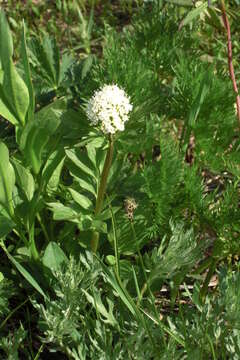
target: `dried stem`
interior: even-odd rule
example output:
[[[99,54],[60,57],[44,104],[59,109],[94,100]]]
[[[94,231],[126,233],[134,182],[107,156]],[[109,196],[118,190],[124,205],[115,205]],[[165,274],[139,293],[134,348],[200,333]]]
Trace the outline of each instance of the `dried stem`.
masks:
[[[230,26],[227,15],[224,0],[221,0],[220,8],[221,8],[222,13],[222,17],[226,31],[227,31],[227,41],[228,55],[228,59],[229,71],[233,86],[234,91],[236,94],[237,117],[238,118],[239,126],[240,128],[240,98],[236,81],[233,64],[232,59],[232,48],[231,33]]]

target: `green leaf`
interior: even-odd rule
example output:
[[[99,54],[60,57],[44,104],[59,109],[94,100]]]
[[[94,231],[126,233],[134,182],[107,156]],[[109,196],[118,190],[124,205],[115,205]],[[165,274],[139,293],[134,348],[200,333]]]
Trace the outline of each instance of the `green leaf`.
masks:
[[[189,125],[193,126],[197,118],[202,105],[208,93],[210,88],[211,82],[212,77],[210,76],[210,72],[211,71],[207,70],[205,75],[202,80],[198,94],[195,100],[194,99],[193,105],[190,111],[189,118]]]
[[[35,107],[35,99],[33,86],[31,76],[31,74],[29,62],[27,49],[26,42],[26,31],[24,22],[23,21],[22,27],[22,31],[21,46],[20,50],[22,63],[23,63],[24,72],[23,74],[23,78],[28,88],[29,98],[29,110],[28,116],[29,120],[33,120],[34,113]]]
[[[46,33],[42,40],[36,37],[31,39],[29,43],[29,48],[31,59],[33,63],[34,68],[37,68],[37,72],[41,77],[42,81],[44,79],[48,86],[49,86],[53,89],[57,89],[59,84],[60,74],[60,65],[59,50],[54,39],[51,39]]]
[[[187,6],[192,7],[193,5],[193,1],[191,0],[166,0],[166,2],[172,4],[180,6]]]
[[[60,67],[59,50],[54,39],[50,39],[49,35],[45,35],[43,39],[42,47],[43,51],[43,60],[44,58],[45,69],[49,76],[52,80],[53,85],[57,87],[58,85],[59,79]]]
[[[118,324],[113,314],[113,304],[108,298],[107,301],[109,306],[109,310],[107,310],[103,303],[99,292],[97,293],[96,291],[93,295],[95,296],[91,296],[88,292],[83,289],[82,290],[86,297],[88,302],[95,308],[96,312],[98,312],[102,315],[103,319],[102,320],[106,323],[108,323],[113,326],[117,326]]]
[[[76,190],[69,188],[69,192],[70,192],[74,201],[83,208],[87,210],[92,208],[92,202],[85,196],[77,192]]]
[[[4,237],[9,234],[12,230],[14,226],[14,224],[11,219],[7,218],[8,217],[2,216],[0,214],[0,239]]]
[[[4,143],[0,141],[0,160],[1,158],[0,165],[0,203],[11,216],[14,214],[13,199],[13,189],[15,182],[15,175],[14,170],[10,162],[9,161],[9,154],[8,149]]]
[[[18,73],[14,65],[12,58],[13,51],[12,44],[12,39],[8,23],[5,16],[1,10],[0,17],[0,51],[1,61],[3,73],[2,81],[0,84],[0,91],[1,101],[8,110],[14,116],[18,123],[18,125],[24,125],[25,121],[25,117],[28,109],[29,103],[29,95],[28,90],[26,85]],[[12,122],[12,116],[6,119]],[[3,115],[6,114],[6,108]]]
[[[82,178],[76,177],[77,181],[82,189],[86,190],[95,196],[96,199],[97,196],[97,192],[94,186],[95,185],[92,185],[90,181],[84,180],[83,175]],[[70,170],[71,175],[75,177],[75,176]]]
[[[10,261],[14,264],[17,269],[21,274],[36,290],[45,298],[47,298],[47,297],[43,290],[29,272],[17,261],[7,250],[3,244],[2,247],[6,253]]]
[[[25,194],[28,200],[30,201],[33,197],[34,192],[35,188],[35,183],[32,175],[29,170],[22,166],[16,159],[12,159],[12,161],[15,171],[16,176],[16,180],[20,188]]]
[[[50,242],[45,250],[42,261],[45,266],[54,271],[59,269],[61,265],[63,262],[67,262],[68,260],[65,254],[58,244],[54,242]]]
[[[80,149],[67,149],[66,152],[67,157],[80,169],[85,173],[91,176],[96,179],[95,169],[93,169],[93,165],[91,163]]]
[[[1,38],[0,51],[1,60],[2,62],[6,61],[13,56],[13,43],[11,34],[10,29],[3,10],[1,10],[0,13],[0,40]]]
[[[179,26],[179,30],[180,29],[184,26],[192,22],[196,17],[200,16],[200,14],[208,8],[208,4],[207,1],[205,2],[196,8],[195,8],[188,13],[186,17],[182,20]]]
[[[65,154],[65,152],[61,150],[55,150],[49,157],[43,169],[42,174],[42,178],[44,186],[47,186],[47,190],[50,194],[51,193],[57,190],[59,184],[61,172],[64,164]]]
[[[107,280],[112,287],[117,293],[118,295],[129,310],[133,315],[138,317],[138,311],[136,311],[136,306],[134,302],[130,296],[129,295],[127,291],[119,281],[119,279],[116,279],[113,272],[99,259],[98,260],[102,267]]]
[[[76,211],[75,211],[69,207],[62,205],[64,204],[58,203],[49,203],[47,204],[53,213],[53,216],[54,220],[73,220],[77,219],[78,215]]]
[[[3,72],[0,68],[0,114],[3,118],[8,120],[10,122],[15,126],[19,125],[19,121],[18,120],[12,112],[3,92],[2,83],[3,85]]]
[[[107,224],[105,222],[97,220],[93,220],[92,223],[92,227],[93,229],[98,231],[98,232],[107,234],[108,230],[107,232]]]
[[[84,79],[89,72],[92,66],[93,62],[93,55],[87,55],[89,56],[85,59],[83,61],[82,71],[81,76],[82,80]]]
[[[56,131],[61,123],[60,119],[64,109],[65,105],[64,101],[56,101],[56,102],[45,107],[35,114],[35,119],[27,124],[23,131],[20,141],[20,148],[24,153],[26,158],[30,163],[35,174],[38,174],[42,165],[42,153],[52,136]]]

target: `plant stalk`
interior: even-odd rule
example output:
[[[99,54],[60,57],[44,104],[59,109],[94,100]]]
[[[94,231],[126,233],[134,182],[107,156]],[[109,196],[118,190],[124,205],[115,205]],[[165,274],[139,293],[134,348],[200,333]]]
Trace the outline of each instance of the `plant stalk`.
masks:
[[[33,223],[29,231],[29,240],[30,250],[31,256],[35,261],[39,259],[39,256],[38,251],[36,247],[34,235],[34,223]]]
[[[236,95],[236,99],[237,115],[239,126],[240,128],[240,97],[237,84],[233,65],[232,52],[232,46],[231,35],[230,24],[227,16],[225,4],[224,0],[220,0],[220,6],[222,13],[222,17],[227,34],[227,43],[228,55],[228,59],[229,73],[232,81],[233,87],[233,89]]]
[[[99,214],[101,211],[106,190],[107,182],[108,177],[112,162],[113,156],[113,152],[114,148],[113,143],[113,139],[112,135],[110,135],[109,140],[109,147],[107,152],[103,169],[101,177],[100,185],[98,191],[97,199],[96,201],[95,216]],[[95,231],[94,231],[92,236],[91,243],[91,248],[94,254],[97,250],[98,249],[99,237],[99,232]]]

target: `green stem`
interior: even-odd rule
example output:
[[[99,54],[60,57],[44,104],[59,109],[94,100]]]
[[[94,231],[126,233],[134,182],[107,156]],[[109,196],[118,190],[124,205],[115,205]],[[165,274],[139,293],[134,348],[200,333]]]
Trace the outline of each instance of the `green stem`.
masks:
[[[35,242],[34,233],[34,221],[30,229],[29,234],[29,241],[31,257],[35,260],[38,260],[39,258],[38,250],[37,250]]]
[[[23,306],[29,301],[29,298],[26,299],[10,312],[8,315],[0,325],[0,329],[3,329],[1,328],[5,327],[6,324],[9,319]]]
[[[115,219],[111,204],[110,205],[110,201],[109,204],[109,208],[111,212],[112,224],[113,231],[114,245],[114,249],[116,265],[116,271],[119,278],[120,278],[120,269],[119,258],[118,245],[118,241],[116,233]]]
[[[109,146],[108,151],[106,156],[102,174],[96,202],[95,215],[95,216],[99,214],[101,211],[103,203],[105,193],[107,184],[107,181],[112,162],[113,156],[113,148],[114,150],[113,143],[113,139],[111,135],[110,134],[109,141]],[[91,243],[91,249],[95,254],[98,248],[99,238],[99,233],[95,231],[92,236]]]
[[[212,262],[210,266],[206,277],[202,288],[200,294],[202,302],[203,304],[205,300],[207,294],[208,286],[213,275],[215,271],[218,261],[217,259],[212,259]]]
[[[41,217],[39,213],[38,212],[37,217],[38,221],[42,229],[44,235],[48,243],[51,241],[46,228],[44,222],[43,222]]]

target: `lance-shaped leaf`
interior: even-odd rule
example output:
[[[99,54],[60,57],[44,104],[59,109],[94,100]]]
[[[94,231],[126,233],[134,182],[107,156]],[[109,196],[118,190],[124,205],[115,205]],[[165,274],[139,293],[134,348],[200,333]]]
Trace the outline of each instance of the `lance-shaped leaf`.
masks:
[[[21,46],[20,50],[22,63],[23,63],[24,72],[23,74],[23,78],[28,88],[29,96],[29,103],[28,118],[29,120],[33,119],[33,117],[35,106],[35,99],[32,81],[31,77],[31,73],[28,55],[26,41],[26,31],[24,22],[23,21],[22,29]]]
[[[13,215],[14,211],[13,202],[13,189],[15,182],[15,175],[14,170],[10,162],[9,161],[9,152],[7,146],[2,142],[0,142],[0,197],[0,203],[7,212],[11,215]]]
[[[59,150],[54,151],[49,157],[43,169],[42,174],[43,185],[47,188],[47,192],[50,193],[56,191],[60,181],[60,177],[63,166],[64,165],[65,153],[64,151],[60,149],[61,150],[57,149]]]
[[[69,188],[69,192],[70,192],[74,201],[84,209],[91,209],[92,207],[92,203],[85,195],[81,194],[75,190],[71,188]]]

